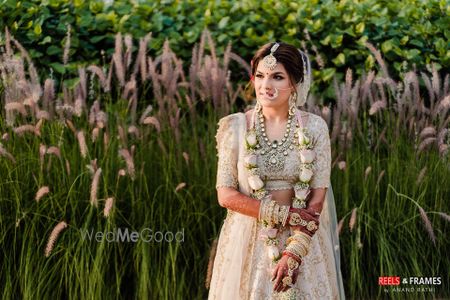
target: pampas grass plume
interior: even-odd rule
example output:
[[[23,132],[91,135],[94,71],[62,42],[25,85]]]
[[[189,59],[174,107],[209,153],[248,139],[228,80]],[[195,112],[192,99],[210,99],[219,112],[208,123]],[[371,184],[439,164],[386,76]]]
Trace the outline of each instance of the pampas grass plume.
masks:
[[[135,169],[133,159],[128,149],[120,149],[119,151],[119,155],[123,157],[126,163],[128,173],[133,180],[134,180],[135,176]]]
[[[16,161],[13,155],[8,152],[3,146],[3,145],[0,144],[0,156],[6,157],[7,158],[13,162],[14,163],[16,163]]]
[[[143,121],[142,123],[145,124],[150,124],[154,125],[158,133],[160,133],[161,129],[160,122],[154,117],[146,117]]]
[[[433,229],[432,225],[425,211],[422,207],[419,206],[418,208],[423,222],[426,230],[427,231],[430,238],[434,245],[435,243],[436,245],[436,238]]]
[[[91,205],[98,206],[98,201],[97,197],[98,185],[100,178],[101,172],[102,174],[102,169],[100,168],[98,168],[95,173],[92,181],[91,188],[90,197],[90,201]]]
[[[183,152],[182,154],[185,161],[188,166],[189,164],[189,160],[190,158],[188,153],[187,152]]]
[[[104,212],[103,210],[104,217],[108,217],[109,216],[113,205],[114,199],[113,197],[108,197],[110,198],[107,198],[105,203]]]
[[[81,156],[84,158],[86,158],[87,154],[88,151],[87,146],[85,139],[85,136],[83,131],[79,131],[77,134],[77,137],[80,149]]]
[[[40,188],[37,192],[35,197],[35,201],[38,202],[39,202],[42,197],[49,193],[49,188],[48,186],[44,186]]]
[[[186,183],[184,182],[180,182],[182,183],[179,183],[175,189],[175,192],[177,192],[186,186]]]
[[[349,227],[350,231],[352,231],[356,223],[357,215],[357,208],[355,208],[357,207],[353,208],[351,216],[349,222]]]
[[[58,237],[62,230],[63,230],[67,227],[67,223],[63,221],[56,225],[52,231],[48,240],[47,245],[45,251],[45,256],[48,257],[51,253],[54,247],[56,241]]]
[[[59,158],[61,159],[61,153],[59,148],[55,146],[52,146],[48,148],[46,152],[47,154],[51,154],[55,155]]]

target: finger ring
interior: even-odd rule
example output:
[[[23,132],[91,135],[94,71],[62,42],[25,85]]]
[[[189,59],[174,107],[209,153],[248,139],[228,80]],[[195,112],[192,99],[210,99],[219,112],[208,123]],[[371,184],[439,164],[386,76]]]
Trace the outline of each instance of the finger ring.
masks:
[[[287,276],[283,278],[282,283],[283,281],[283,286],[288,286],[292,285],[292,278],[291,276]]]

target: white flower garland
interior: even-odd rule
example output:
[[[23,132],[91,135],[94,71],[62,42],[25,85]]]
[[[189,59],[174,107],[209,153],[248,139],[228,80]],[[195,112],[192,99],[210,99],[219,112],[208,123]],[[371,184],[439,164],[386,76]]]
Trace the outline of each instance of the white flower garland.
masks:
[[[295,135],[298,139],[298,149],[300,152],[301,167],[300,168],[299,179],[294,185],[295,196],[293,200],[293,208],[306,208],[306,200],[310,192],[310,187],[309,183],[313,175],[313,163],[316,157],[313,147],[313,142],[307,130],[303,126],[296,129]],[[260,171],[257,164],[257,151],[259,142],[256,132],[252,126],[246,133],[245,139],[246,147],[246,154],[244,158],[245,166],[249,172],[248,181],[249,185],[252,190],[251,196],[260,200],[269,195],[269,192],[264,188],[265,184],[260,175]],[[266,220],[262,220],[265,228],[260,234],[260,238],[264,240],[267,246],[268,256],[273,262],[277,262],[281,257],[278,247],[279,241],[277,237],[278,230],[273,224],[269,224]]]

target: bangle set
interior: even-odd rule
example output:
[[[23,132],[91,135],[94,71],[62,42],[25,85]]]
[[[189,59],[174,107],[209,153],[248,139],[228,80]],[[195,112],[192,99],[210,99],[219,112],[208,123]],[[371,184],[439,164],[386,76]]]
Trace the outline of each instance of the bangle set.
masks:
[[[293,278],[292,278],[294,270],[298,268],[302,262],[302,260],[308,253],[311,241],[312,238],[307,234],[299,230],[295,230],[293,235],[288,238],[286,242],[287,245],[285,250],[282,252],[283,256],[288,256],[288,274],[282,280],[284,286],[291,286],[293,282]]]
[[[302,260],[308,253],[312,237],[301,231],[294,231],[294,235],[289,237],[286,242],[287,245],[285,250],[283,251],[283,255],[288,255],[289,257],[297,260],[297,263],[301,263]]]
[[[298,228],[291,228],[293,234],[286,241],[286,247],[282,254],[284,256],[288,256],[287,265],[288,263],[288,273],[282,280],[283,286],[292,286],[293,282],[293,276],[294,272],[300,265],[304,257],[308,254],[312,238],[312,237],[317,230],[319,225],[317,213],[313,214],[313,213],[304,208],[292,208],[286,205],[279,205],[276,201],[272,200],[272,196],[270,194],[263,197],[261,201],[258,219],[263,222],[266,226],[273,227],[277,225],[297,227]],[[270,243],[276,246],[277,243]]]
[[[300,214],[301,211],[307,211],[304,209],[297,209],[293,211],[290,211],[290,206],[284,205],[280,205],[275,201],[271,199],[271,195],[267,195],[262,199],[259,212],[258,219],[267,225],[272,226],[279,225],[286,226],[286,223],[291,226],[301,226],[303,227],[313,234],[318,228],[318,221],[316,221],[317,217],[313,217],[306,214],[311,220],[305,220]]]
[[[289,212],[290,206],[284,205],[279,205],[275,200],[271,200],[271,196],[267,196],[262,199],[259,212],[259,220],[268,225],[272,227],[275,225],[281,225],[284,227],[286,224],[289,216]]]

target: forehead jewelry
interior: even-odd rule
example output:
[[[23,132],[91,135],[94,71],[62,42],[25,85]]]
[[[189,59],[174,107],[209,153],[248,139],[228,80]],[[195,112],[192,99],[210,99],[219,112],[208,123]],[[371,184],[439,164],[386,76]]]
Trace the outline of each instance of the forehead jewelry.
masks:
[[[277,65],[277,61],[273,53],[278,49],[279,45],[278,43],[275,43],[270,50],[270,54],[266,55],[263,59],[263,63],[265,67],[270,69],[271,70],[275,69],[275,68]]]

